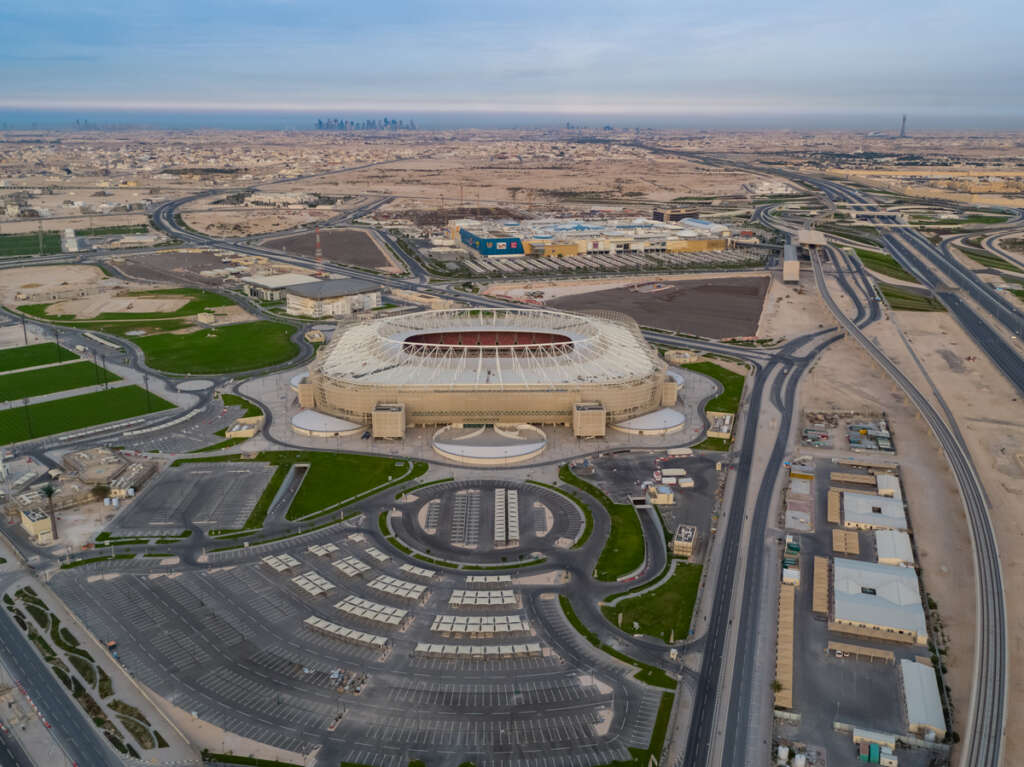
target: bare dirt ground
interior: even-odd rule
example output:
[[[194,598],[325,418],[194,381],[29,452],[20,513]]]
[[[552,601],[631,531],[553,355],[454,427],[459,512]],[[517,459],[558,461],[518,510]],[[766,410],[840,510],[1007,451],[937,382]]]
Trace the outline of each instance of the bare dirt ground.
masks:
[[[909,515],[925,588],[936,602],[949,640],[949,652],[945,659],[955,716],[954,729],[962,732],[965,725],[973,674],[973,648],[975,640],[975,591],[970,540],[965,513],[952,474],[935,438],[905,396],[852,339],[844,338],[823,353],[800,388],[799,403],[800,410],[852,410],[864,412],[885,412],[890,420],[909,509]],[[836,449],[811,451],[822,455],[847,456],[842,435],[836,433]]]
[[[376,269],[385,269],[392,265],[375,241],[367,232],[359,229],[339,229],[335,230],[322,230],[320,234],[321,246],[324,259],[333,263]],[[315,256],[315,232],[310,232],[282,238],[274,238],[265,242],[268,247],[285,249],[289,252],[310,257]]]
[[[835,320],[822,303],[813,286],[813,278],[810,273],[802,274],[800,283],[795,285],[782,283],[780,275],[776,273],[772,277],[764,302],[764,306],[756,333],[757,337],[778,339],[791,338],[836,325]]]
[[[226,267],[220,258],[210,253],[174,252],[162,252],[160,253],[137,255],[127,257],[116,265],[127,275],[145,280],[166,280],[179,281],[183,278],[205,281],[211,284],[220,284],[221,279],[216,277],[208,278],[202,277],[199,273],[205,270],[220,269]]]
[[[84,298],[57,302],[47,307],[46,315],[72,315],[80,319],[90,319],[104,313],[168,313],[176,311],[186,304],[190,299],[183,297],[157,297],[117,296],[103,294]]]
[[[182,213],[183,221],[192,228],[213,236],[228,236],[233,237],[263,234],[290,229],[305,224],[327,220],[339,214],[340,210],[328,209],[321,210],[308,208],[297,209],[253,208],[240,210],[205,210],[187,211]]]
[[[119,281],[110,280],[98,267],[82,265],[56,265],[15,268],[3,270],[0,280],[0,301],[13,302],[17,293],[21,292],[27,295],[40,292],[61,291],[82,287],[94,288],[106,281],[122,285]]]
[[[740,277],[763,277],[767,274],[762,270],[750,270],[748,271],[734,271],[718,274],[695,274],[691,273],[673,274],[659,274],[648,280],[639,280],[635,277],[610,277],[595,279],[551,279],[539,278],[522,282],[502,282],[485,287],[482,292],[486,295],[502,295],[517,298],[527,297],[528,293],[539,291],[543,294],[538,298],[545,300],[615,288],[622,288],[645,283],[691,281],[715,279],[734,279]]]
[[[700,166],[687,159],[653,155],[637,147],[570,145],[560,142],[510,140],[484,143],[469,142],[440,151],[433,149],[431,158],[405,160],[346,173],[343,177],[310,180],[301,184],[302,191],[319,191],[329,194],[388,194],[398,198],[388,207],[399,211],[410,207],[437,208],[443,196],[446,206],[498,203],[542,207],[594,197],[620,199],[628,206],[632,201],[667,202],[679,197],[735,194],[756,177],[746,172]],[[286,184],[277,187],[282,191],[293,187]]]
[[[562,297],[549,302],[552,307],[577,311],[610,310],[622,312],[634,318],[639,324],[716,338],[754,335],[756,331],[769,281],[768,276],[730,279],[700,280],[675,283],[670,287],[654,292],[638,292],[626,287]]]

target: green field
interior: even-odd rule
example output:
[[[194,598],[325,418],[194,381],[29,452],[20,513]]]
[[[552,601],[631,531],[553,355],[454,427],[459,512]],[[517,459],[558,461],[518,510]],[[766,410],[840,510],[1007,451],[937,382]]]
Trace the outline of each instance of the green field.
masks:
[[[76,236],[86,237],[91,236],[119,235],[145,234],[149,231],[149,227],[144,225],[129,225],[98,227],[79,229],[75,230]]]
[[[987,251],[960,246],[957,248],[968,258],[985,267],[1016,272],[1021,272],[1021,268],[1002,257]]]
[[[879,290],[889,305],[893,310],[916,311],[945,311],[945,307],[933,297],[916,293],[896,286],[878,283]]]
[[[244,410],[243,417],[254,417],[263,415],[263,411],[259,406],[240,396],[228,393],[225,393],[220,396],[225,407],[230,406],[241,406]]]
[[[269,463],[278,467],[259,499],[243,529],[262,528],[268,509],[292,464],[310,464],[309,468],[287,513],[287,519],[294,520],[308,517],[375,488],[393,484],[401,478],[412,479],[426,472],[428,465],[424,462],[416,462],[407,478],[403,476],[410,470],[408,461],[378,456],[310,451],[266,451],[258,454],[254,460]],[[238,454],[220,457],[184,459],[176,463],[235,461],[242,460]]]
[[[867,269],[892,278],[914,283],[919,282],[916,278],[902,267],[891,255],[871,250],[856,248],[856,253]]]
[[[47,342],[11,348],[0,350],[0,372],[54,363],[79,358],[76,354],[61,347],[53,342]]]
[[[38,233],[27,233],[25,234],[10,234],[0,235],[0,257],[7,257],[40,254]],[[42,254],[56,254],[61,252],[61,235],[54,233],[43,232],[42,241]]]
[[[137,337],[132,339],[144,352],[147,364],[158,370],[175,373],[212,374],[236,372],[261,368],[285,362],[297,354],[298,348],[289,339],[295,328],[286,324],[269,321],[257,321],[200,330],[185,334],[165,334]]]
[[[745,376],[708,361],[702,361],[681,366],[715,379],[723,386],[723,391],[707,403],[706,410],[714,412],[737,413],[745,381]]]
[[[611,527],[608,539],[598,559],[595,569],[595,579],[602,581],[613,581],[637,569],[644,563],[644,541],[643,530],[636,509],[630,504],[616,504],[600,489],[573,474],[568,465],[562,465],[559,469],[559,479],[584,491],[600,500],[611,518]]]
[[[80,361],[67,364],[0,375],[0,401],[9,401],[33,396],[37,396],[120,380],[120,377],[88,361]]]
[[[664,584],[656,589],[602,608],[602,612],[608,620],[629,633],[639,633],[659,638],[667,642],[683,640],[688,636],[702,571],[702,565],[679,563],[670,579]],[[618,618],[621,613],[621,625]]]
[[[133,385],[87,394],[0,411],[0,444],[7,444],[87,427],[176,407],[153,394],[147,395],[144,389]]]

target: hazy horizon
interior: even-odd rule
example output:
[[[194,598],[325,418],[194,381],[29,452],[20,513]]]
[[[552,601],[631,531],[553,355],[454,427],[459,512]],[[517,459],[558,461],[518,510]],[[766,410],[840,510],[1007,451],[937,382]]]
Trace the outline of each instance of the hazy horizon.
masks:
[[[135,111],[175,109],[192,113],[288,110],[318,117],[346,115],[481,114],[555,115],[631,124],[635,115],[664,120],[758,118],[773,124],[806,116],[853,121],[867,116],[887,118],[870,129],[887,130],[906,112],[922,129],[929,121],[981,128],[984,122],[1023,123],[1024,11],[1006,0],[981,0],[969,6],[913,0],[895,5],[879,0],[806,6],[788,0],[769,6],[741,0],[725,3],[591,0],[578,4],[533,0],[496,4],[448,0],[423,5],[405,0],[357,5],[316,0],[184,1],[172,4],[131,0],[109,0],[102,4],[77,4],[62,0],[39,0],[29,4],[7,4],[0,29],[1,111],[24,110]]]
[[[616,130],[744,131],[898,132],[901,114],[815,114],[811,113],[751,114],[592,113],[467,110],[404,110],[400,107],[376,110],[334,108],[274,109],[123,108],[76,106],[45,108],[9,107],[0,104],[0,130],[69,130],[88,128],[111,130],[149,129],[158,130],[314,130],[318,119],[340,118],[354,121],[391,119],[414,122],[419,130],[502,129],[540,130],[563,129],[568,122],[578,129],[599,130],[608,125]],[[1024,115],[908,115],[908,132],[1024,132]]]

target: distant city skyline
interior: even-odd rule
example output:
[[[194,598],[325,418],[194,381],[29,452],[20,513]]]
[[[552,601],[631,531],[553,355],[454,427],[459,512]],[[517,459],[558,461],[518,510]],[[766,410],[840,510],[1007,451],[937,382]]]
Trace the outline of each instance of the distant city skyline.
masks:
[[[309,111],[320,116],[407,114],[417,112],[514,112],[577,115],[825,115],[908,114],[913,118],[1022,116],[1024,11],[1010,2],[987,0],[977,3],[927,2],[802,5],[789,0],[767,7],[744,0],[726,4],[592,1],[578,4],[533,0],[493,5],[461,0],[426,4],[406,2],[359,4],[273,0],[160,3],[111,0],[100,5],[38,0],[30,4],[6,4],[0,26],[0,106],[27,109],[49,108]]]

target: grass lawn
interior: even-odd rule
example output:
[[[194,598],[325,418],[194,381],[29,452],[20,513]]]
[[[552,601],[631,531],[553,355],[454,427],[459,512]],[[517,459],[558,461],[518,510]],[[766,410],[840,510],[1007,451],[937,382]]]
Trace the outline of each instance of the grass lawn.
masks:
[[[133,385],[35,404],[27,407],[16,407],[0,411],[0,444],[9,444],[25,440],[74,430],[175,407],[170,403],[153,394],[147,395],[144,389]]]
[[[667,642],[683,640],[688,636],[703,566],[696,564],[685,564],[680,561],[670,579],[660,587],[615,604],[602,607],[602,611],[606,618],[615,625],[619,625],[619,614],[622,614],[621,628],[625,631],[659,638]]]
[[[174,373],[213,374],[251,370],[286,362],[298,353],[298,348],[289,339],[295,329],[290,325],[268,321],[258,321],[224,326],[214,329],[203,329],[184,334],[164,334],[132,338],[144,352],[147,364],[156,369]]]
[[[879,290],[892,310],[917,311],[945,311],[945,307],[933,297],[912,292],[903,288],[882,283],[878,283]]]
[[[254,417],[264,415],[261,408],[243,397],[228,393],[221,394],[222,401],[225,407],[234,405],[242,407],[244,410],[243,417]]]
[[[1022,271],[1018,266],[1003,258],[987,251],[974,249],[961,246],[958,248],[965,256],[979,264],[988,268],[993,268],[1016,272]]]
[[[120,380],[120,377],[88,361],[80,361],[67,364],[0,375],[0,401],[7,401],[48,394],[56,392]]]
[[[76,359],[79,356],[63,348],[53,342],[47,342],[0,350],[0,372]]]
[[[124,225],[120,226],[95,227],[75,230],[76,236],[94,236],[117,235],[146,234],[149,230],[148,226],[144,225]]]
[[[892,278],[914,283],[919,282],[912,274],[907,271],[889,254],[866,249],[856,248],[856,253],[867,269]]]
[[[10,234],[0,235],[0,257],[40,254],[38,233],[28,233],[24,234]],[[58,233],[44,232],[42,239],[42,254],[56,254],[61,252],[61,237]]]
[[[429,465],[424,462],[416,462],[409,477],[403,477],[409,469],[409,462],[388,457],[313,451],[266,451],[258,454],[254,460],[269,463],[278,467],[259,499],[243,529],[261,528],[268,510],[290,467],[294,464],[308,463],[310,467],[287,513],[287,519],[293,520],[305,518],[339,504],[347,499],[379,487],[397,482],[400,478],[411,479],[426,472]],[[175,463],[234,461],[241,460],[237,454],[220,457],[183,459]]]
[[[559,478],[565,482],[587,492],[599,500],[609,514],[611,521],[610,533],[595,568],[595,579],[602,581],[612,581],[635,570],[643,564],[644,556],[644,539],[642,527],[636,509],[630,504],[616,504],[600,489],[574,475],[568,465],[562,465],[559,470]]]
[[[712,362],[703,361],[681,365],[683,367],[713,378],[721,383],[723,387],[723,391],[707,403],[706,410],[715,412],[736,413],[738,409],[745,381],[745,376],[727,369]]]
[[[587,627],[576,614],[568,597],[564,595],[559,595],[559,603],[563,613],[574,629],[587,641],[595,647],[624,662],[640,669],[635,678],[647,684],[674,690],[678,682],[661,669],[634,659],[606,644],[602,644],[597,634]]]

